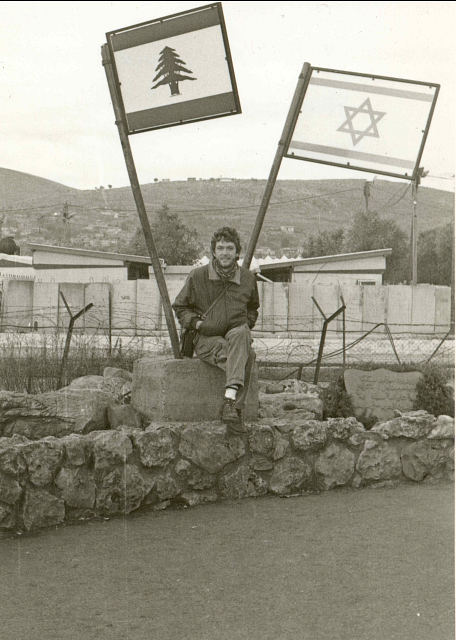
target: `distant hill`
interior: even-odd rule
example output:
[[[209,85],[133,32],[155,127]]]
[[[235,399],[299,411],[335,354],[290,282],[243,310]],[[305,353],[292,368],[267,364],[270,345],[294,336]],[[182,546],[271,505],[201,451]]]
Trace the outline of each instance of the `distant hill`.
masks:
[[[26,242],[42,242],[48,244],[66,244],[103,250],[121,250],[139,223],[130,187],[80,190],[28,174],[0,168],[0,222],[3,217],[2,236],[13,235],[24,252]],[[274,189],[258,246],[264,248],[299,247],[307,235],[350,225],[352,214],[365,208],[363,192],[365,180],[278,180]],[[189,226],[197,230],[202,243],[207,247],[212,233],[217,227],[228,224],[239,228],[244,244],[248,240],[266,184],[265,180],[190,180],[184,181],[164,181],[143,185],[142,190],[147,209],[152,221],[158,209],[165,203]],[[376,179],[372,184],[369,208],[379,212],[382,217],[394,220],[404,231],[409,232],[412,208],[411,188],[409,184]],[[454,195],[450,192],[420,187],[418,194],[418,231],[424,231],[450,222],[454,215]]]

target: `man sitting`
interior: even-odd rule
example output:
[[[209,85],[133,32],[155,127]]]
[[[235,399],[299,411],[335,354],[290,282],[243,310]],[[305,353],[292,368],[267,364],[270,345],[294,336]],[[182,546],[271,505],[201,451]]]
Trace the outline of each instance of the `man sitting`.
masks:
[[[234,228],[224,227],[214,233],[211,242],[212,261],[208,264],[191,271],[183,288],[176,298],[173,306],[182,328],[195,328],[197,332],[194,344],[196,357],[226,371],[226,386],[221,418],[228,426],[231,433],[240,433],[244,431],[243,414],[251,371],[255,356],[251,346],[252,339],[250,331],[254,326],[258,315],[259,301],[256,279],[253,273],[237,264],[241,247],[239,235]]]

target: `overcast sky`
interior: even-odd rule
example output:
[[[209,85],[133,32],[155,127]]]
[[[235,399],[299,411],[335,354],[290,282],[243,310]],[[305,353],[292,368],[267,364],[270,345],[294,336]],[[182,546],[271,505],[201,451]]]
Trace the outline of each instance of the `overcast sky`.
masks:
[[[222,2],[242,109],[240,115],[130,136],[140,181],[145,183],[157,178],[218,177],[267,178],[302,64],[405,78],[442,84],[422,163],[430,175],[422,184],[448,190],[454,189],[455,147],[455,54],[456,10],[454,2],[229,2]],[[37,175],[80,189],[102,185],[125,186],[128,181],[100,54],[105,32],[199,6],[205,2],[91,2],[1,2],[0,7],[0,166]],[[278,179],[367,178],[367,174],[284,158]]]

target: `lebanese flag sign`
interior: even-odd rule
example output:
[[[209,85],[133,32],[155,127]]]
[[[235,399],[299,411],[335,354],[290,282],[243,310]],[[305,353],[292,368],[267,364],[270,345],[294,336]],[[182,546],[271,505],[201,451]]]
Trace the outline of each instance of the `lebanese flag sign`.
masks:
[[[313,67],[303,102],[292,133],[285,155],[289,157],[411,179],[415,179],[440,86],[435,84],[323,69]]]

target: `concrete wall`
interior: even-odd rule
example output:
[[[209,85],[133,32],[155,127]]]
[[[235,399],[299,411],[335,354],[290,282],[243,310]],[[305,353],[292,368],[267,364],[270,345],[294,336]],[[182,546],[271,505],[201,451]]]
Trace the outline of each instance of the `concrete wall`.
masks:
[[[316,300],[327,318],[342,305],[341,296],[346,303],[345,325],[348,332],[364,332],[383,322],[387,323],[394,334],[408,333],[417,334],[443,334],[450,329],[451,292],[449,287],[426,285],[386,285],[370,286],[318,281],[314,283],[258,283],[261,306],[256,330],[261,332],[306,334],[320,332],[324,319],[311,297]],[[112,333],[122,335],[149,335],[155,331],[167,329],[156,283],[153,279],[105,283],[74,282],[62,280],[60,284],[47,282],[11,281],[4,289],[1,324],[4,331],[13,312],[26,319],[24,327],[32,319],[38,321],[39,326],[54,330],[58,326],[64,329],[68,324],[68,315],[59,294],[60,289],[68,299],[72,312],[76,313],[89,302],[96,302],[96,308],[88,316],[77,321],[77,329],[108,331],[110,313]],[[171,303],[185,282],[190,267],[179,269],[175,267],[165,273]],[[341,315],[330,324],[330,331],[342,332],[343,320]],[[30,298],[33,291],[32,314],[30,319]]]

